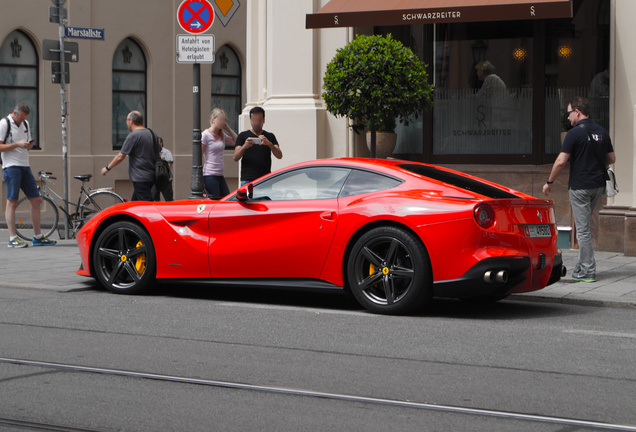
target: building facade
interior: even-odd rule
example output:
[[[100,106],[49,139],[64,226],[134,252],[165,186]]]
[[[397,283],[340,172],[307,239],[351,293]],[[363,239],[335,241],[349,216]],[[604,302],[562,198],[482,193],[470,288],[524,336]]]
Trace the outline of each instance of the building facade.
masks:
[[[232,125],[237,131],[249,128],[248,110],[258,104],[266,109],[266,129],[275,133],[283,149],[284,159],[272,161],[274,169],[309,159],[368,155],[364,137],[353,134],[344,119],[327,114],[321,98],[323,72],[336,51],[359,34],[393,34],[427,63],[430,81],[435,87],[434,107],[422,120],[397,129],[398,143],[394,157],[445,165],[492,180],[538,197],[561,144],[562,115],[569,99],[577,94],[589,97],[593,104],[592,118],[610,130],[617,156],[616,171],[621,192],[596,212],[595,242],[600,249],[636,254],[636,209],[634,188],[636,91],[631,84],[636,76],[636,55],[628,47],[636,32],[629,20],[636,12],[636,2],[629,0],[552,0],[569,4],[572,16],[528,19],[503,19],[495,15],[471,22],[387,23],[318,29],[307,29],[307,17],[320,11],[329,0],[211,1],[226,13],[234,6],[232,18],[224,27],[218,19],[208,34],[215,34],[216,63],[201,65],[201,127],[207,127],[210,108],[221,105],[232,117]],[[132,191],[125,163],[103,178],[98,171],[114,156],[127,133],[123,119],[128,110],[142,108],[147,125],[158,133],[175,156],[175,197],[189,198],[192,160],[192,66],[175,62],[176,36],[184,33],[175,16],[181,1],[158,2],[149,0],[99,2],[95,0],[67,0],[70,26],[105,28],[105,41],[79,40],[79,61],[71,64],[71,82],[68,86],[69,114],[68,158],[70,175],[93,173],[92,187],[111,186],[128,198]],[[5,116],[17,100],[25,100],[36,108],[29,120],[42,150],[31,152],[32,169],[62,172],[59,85],[50,83],[50,62],[42,60],[42,40],[57,38],[57,25],[48,22],[48,7],[36,0],[23,0],[18,7],[8,7],[0,18],[0,108]],[[553,189],[559,226],[571,226],[566,173],[562,173]],[[493,91],[475,67],[485,63],[504,85],[504,92]],[[238,167],[229,148],[225,156],[225,171],[231,188],[238,186]],[[41,13],[22,14],[24,7]],[[537,0],[537,10],[548,0]],[[71,182],[72,197],[78,187]],[[4,188],[0,192],[4,206]]]
[[[120,148],[127,134],[125,118],[129,110],[138,109],[144,116],[146,126],[152,128],[174,154],[175,198],[189,198],[191,189],[193,117],[193,66],[176,62],[176,35],[187,33],[179,26],[176,15],[181,0],[159,2],[151,0],[122,1],[68,0],[63,6],[68,10],[68,26],[104,29],[104,40],[65,39],[79,44],[79,61],[70,64],[70,83],[66,85],[66,97],[68,102],[67,137],[70,197],[74,200],[80,188],[73,175],[92,173],[91,187],[111,187],[128,199],[132,194],[132,184],[128,181],[127,163],[121,164],[105,177],[100,175],[100,169],[111,160]],[[27,101],[33,110],[29,118],[33,136],[41,149],[30,152],[30,162],[35,174],[42,169],[53,172],[58,178],[55,190],[62,192],[62,154],[60,85],[51,83],[51,62],[43,60],[43,40],[58,40],[58,24],[49,22],[49,2],[25,0],[14,5],[7,5],[0,19],[0,115],[7,116],[18,101]],[[245,83],[246,7],[237,7],[226,26],[217,17],[211,33],[215,36],[216,58],[215,64],[201,64],[201,129],[209,127],[209,116],[212,108],[220,104],[231,116],[231,127],[238,128],[238,117],[246,101]],[[225,156],[225,173],[231,185],[237,183],[238,167],[228,149]],[[0,193],[3,209],[6,204],[4,184]]]

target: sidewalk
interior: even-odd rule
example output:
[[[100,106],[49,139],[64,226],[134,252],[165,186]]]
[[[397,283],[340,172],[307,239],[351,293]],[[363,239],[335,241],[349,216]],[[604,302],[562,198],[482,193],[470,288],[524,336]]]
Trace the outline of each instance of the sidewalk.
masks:
[[[51,247],[32,247],[29,242],[29,247],[21,249],[11,249],[6,247],[8,231],[0,229],[0,261],[2,269],[0,275],[0,288],[38,289],[65,292],[90,289],[101,289],[93,279],[74,274],[80,264],[79,250],[74,240],[58,240],[58,245]],[[542,290],[525,294],[512,295],[510,299],[521,301],[538,301],[559,303],[636,309],[636,257],[627,257],[621,254],[612,252],[596,252],[598,282],[592,283],[576,282],[571,280],[571,272],[578,260],[578,250],[564,250],[564,262],[568,270],[567,276],[560,281]],[[52,237],[57,241],[57,234]]]

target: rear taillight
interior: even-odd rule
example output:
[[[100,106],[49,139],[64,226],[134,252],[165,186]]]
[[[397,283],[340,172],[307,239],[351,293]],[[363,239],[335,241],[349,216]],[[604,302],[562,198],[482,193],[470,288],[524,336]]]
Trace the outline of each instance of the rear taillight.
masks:
[[[487,228],[491,227],[494,223],[495,219],[494,211],[493,211],[492,207],[486,204],[480,204],[475,207],[474,212],[474,216],[477,224],[483,228]]]

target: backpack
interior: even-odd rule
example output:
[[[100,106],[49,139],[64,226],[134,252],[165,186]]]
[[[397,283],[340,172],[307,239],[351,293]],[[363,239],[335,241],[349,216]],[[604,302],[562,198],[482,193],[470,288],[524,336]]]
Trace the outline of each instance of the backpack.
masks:
[[[168,162],[164,161],[160,156],[161,150],[156,134],[152,130],[148,128],[152,134],[153,140],[153,146],[157,155],[155,162],[155,184],[158,190],[162,191],[168,187],[170,180],[170,170]]]

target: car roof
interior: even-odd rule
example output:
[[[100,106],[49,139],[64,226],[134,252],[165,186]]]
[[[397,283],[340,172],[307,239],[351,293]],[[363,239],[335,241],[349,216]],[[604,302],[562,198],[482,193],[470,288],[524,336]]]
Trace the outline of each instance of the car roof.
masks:
[[[429,184],[442,184],[453,189],[468,193],[476,197],[512,199],[517,198],[534,198],[534,197],[496,183],[458,171],[435,165],[412,161],[393,159],[349,158],[335,158],[333,159],[320,159],[299,163],[285,168],[279,172],[303,167],[318,166],[338,166],[371,170],[398,177],[404,180],[423,181]]]

